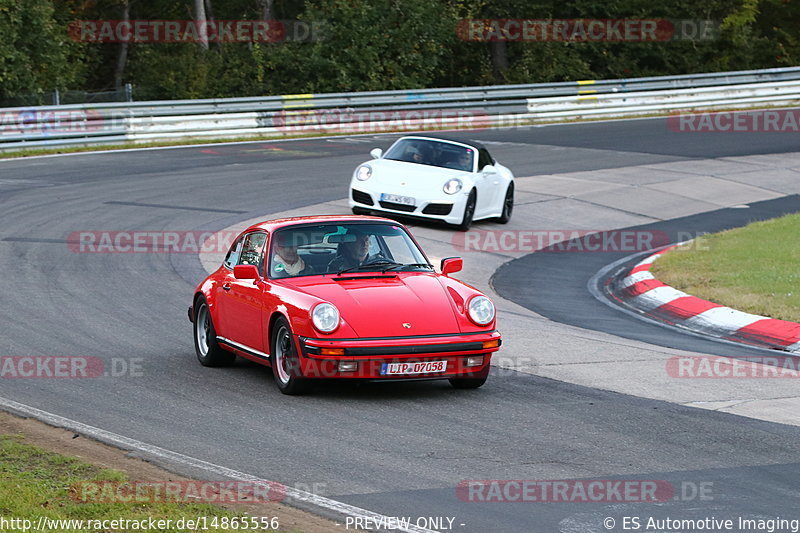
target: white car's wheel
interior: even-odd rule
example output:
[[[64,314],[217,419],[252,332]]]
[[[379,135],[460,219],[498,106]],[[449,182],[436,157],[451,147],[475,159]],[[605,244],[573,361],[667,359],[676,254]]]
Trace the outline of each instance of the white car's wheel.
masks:
[[[509,184],[503,203],[503,209],[500,217],[496,219],[498,223],[505,224],[509,222],[513,211],[514,197],[514,184],[513,182]]]
[[[466,204],[464,210],[461,223],[456,226],[459,231],[467,231],[470,227],[472,223],[477,202],[477,192],[473,189],[470,193]]]

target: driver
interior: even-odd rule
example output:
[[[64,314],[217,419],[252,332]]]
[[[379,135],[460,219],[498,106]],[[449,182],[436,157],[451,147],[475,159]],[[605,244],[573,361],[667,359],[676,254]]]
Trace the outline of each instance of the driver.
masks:
[[[459,170],[472,171],[472,155],[471,151],[467,150],[468,151],[461,152],[457,161],[458,167]]]
[[[360,266],[368,259],[369,243],[369,236],[357,230],[349,229],[346,235],[351,235],[355,236],[355,240],[347,242],[342,242],[339,244],[337,257],[332,260],[328,265],[328,270],[334,272],[339,272],[343,270]]]
[[[415,146],[411,145],[406,150],[406,157],[409,162],[420,164],[427,164],[427,159],[423,153],[421,149]]]
[[[297,252],[297,246],[294,241],[294,235],[288,232],[280,232],[275,235],[275,242],[271,270],[274,277],[278,278],[302,275],[310,275],[314,273],[313,267],[307,265]]]

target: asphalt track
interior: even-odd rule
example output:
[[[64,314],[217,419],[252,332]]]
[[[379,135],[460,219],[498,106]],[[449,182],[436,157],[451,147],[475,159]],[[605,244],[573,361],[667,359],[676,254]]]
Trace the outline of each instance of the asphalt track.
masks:
[[[493,275],[492,284],[500,295],[556,321],[676,349],[701,352],[723,356],[744,356],[767,353],[750,347],[682,334],[655,324],[633,321],[628,314],[611,310],[587,290],[587,284],[605,266],[630,256],[630,260],[620,263],[613,273],[628,269],[643,258],[642,254],[633,255],[628,252],[592,254],[560,251],[569,249],[571,242],[567,241],[543,250],[506,263]],[[791,213],[800,212],[800,195],[791,195],[782,198],[754,203],[745,208],[730,208],[628,228],[620,231],[651,233],[670,243],[681,242],[686,236],[718,232]],[[607,279],[596,279],[597,286],[603,284]],[[520,279],[527,279],[522,285]]]
[[[630,515],[682,518],[756,516],[791,517],[798,494],[798,428],[583,387],[510,371],[497,372],[480,391],[456,391],[442,383],[352,386],[328,383],[306,397],[286,398],[273,387],[269,370],[243,361],[228,369],[206,369],[195,361],[186,310],[193,285],[206,274],[195,254],[92,254],[71,252],[67,240],[72,232],[86,230],[218,230],[245,219],[345,197],[349,174],[371,146],[388,146],[388,138],[353,140],[307,140],[69,156],[0,162],[0,324],[0,353],[7,355],[87,355],[141,364],[141,374],[91,379],[2,379],[0,396],[132,438],[253,475],[295,486],[317,486],[326,496],[390,516],[453,517],[455,531],[604,531],[602,519]],[[683,135],[669,131],[660,119],[457,134],[488,142],[494,154],[520,176],[702,158],[797,151],[793,134]],[[543,480],[568,479],[665,480],[688,496],[659,503],[479,503],[460,500],[454,488],[462,481],[490,479]],[[542,305],[569,321],[571,294],[544,296]],[[715,352],[702,341],[682,335],[681,341],[696,351]],[[711,488],[711,501],[689,496],[700,483]],[[597,320],[621,320],[598,302]],[[554,272],[543,270],[532,279],[555,284]],[[503,272],[529,284],[531,270]],[[665,330],[647,340],[657,343],[675,334]],[[589,301],[575,292],[575,311]],[[645,326],[628,320],[627,327],[639,330]]]

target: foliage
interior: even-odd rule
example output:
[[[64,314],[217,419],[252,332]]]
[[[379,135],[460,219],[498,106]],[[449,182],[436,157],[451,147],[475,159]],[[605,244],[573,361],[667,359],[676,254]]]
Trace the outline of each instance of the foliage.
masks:
[[[270,16],[315,29],[315,39],[307,41],[213,43],[207,49],[194,43],[131,43],[124,52],[120,43],[80,43],[69,39],[67,27],[74,20],[120,20],[126,4],[133,20],[192,20],[195,0],[0,0],[0,99],[24,93],[69,89],[104,90],[112,88],[118,59],[124,57],[123,81],[133,83],[135,99],[166,99],[381,90],[631,77],[789,66],[800,60],[800,0],[667,0],[658,3],[640,0],[273,0]],[[573,42],[545,41],[473,42],[459,37],[459,22],[468,19],[580,19],[585,18],[715,21],[713,39],[685,38],[654,42]],[[219,20],[256,20],[263,17],[265,0],[207,1],[209,17]]]

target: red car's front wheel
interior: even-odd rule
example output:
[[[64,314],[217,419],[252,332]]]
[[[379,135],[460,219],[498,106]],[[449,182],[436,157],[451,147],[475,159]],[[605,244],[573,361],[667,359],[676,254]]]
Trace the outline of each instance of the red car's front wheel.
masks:
[[[289,395],[299,395],[307,389],[307,380],[303,378],[291,330],[289,325],[285,318],[281,317],[276,320],[273,328],[271,358],[272,369],[277,386],[282,393]]]
[[[216,333],[208,306],[206,301],[203,297],[199,297],[195,303],[194,330],[194,341],[197,357],[200,363],[204,366],[226,366],[231,364],[235,361],[236,355],[221,348],[216,340]]]

